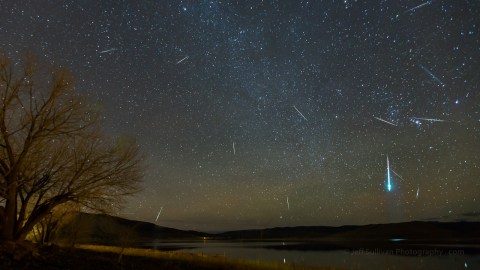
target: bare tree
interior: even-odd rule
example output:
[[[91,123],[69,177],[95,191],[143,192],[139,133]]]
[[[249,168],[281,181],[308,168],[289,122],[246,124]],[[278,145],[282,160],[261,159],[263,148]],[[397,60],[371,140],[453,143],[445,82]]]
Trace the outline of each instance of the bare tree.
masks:
[[[122,137],[110,141],[102,132],[98,116],[85,100],[75,93],[72,78],[65,69],[39,69],[37,63],[30,58],[26,59],[22,67],[18,64],[12,64],[7,56],[0,57],[0,203],[4,204],[0,222],[0,239],[14,241],[24,239],[34,226],[51,212],[55,207],[67,203],[74,203],[82,206],[86,209],[96,210],[116,204],[125,195],[130,195],[138,190],[141,177],[141,157],[133,140]]]

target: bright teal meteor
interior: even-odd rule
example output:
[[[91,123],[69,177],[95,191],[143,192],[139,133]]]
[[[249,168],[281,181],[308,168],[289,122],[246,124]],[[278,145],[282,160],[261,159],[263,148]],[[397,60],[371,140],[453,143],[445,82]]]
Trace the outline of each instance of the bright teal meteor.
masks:
[[[391,177],[390,172],[389,159],[387,154],[387,187],[388,191],[391,191],[392,187],[391,182]]]

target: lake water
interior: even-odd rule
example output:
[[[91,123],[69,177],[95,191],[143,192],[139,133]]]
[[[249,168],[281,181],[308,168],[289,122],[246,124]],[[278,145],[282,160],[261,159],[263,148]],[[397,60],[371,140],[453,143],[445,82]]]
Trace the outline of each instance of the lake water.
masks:
[[[163,242],[148,243],[145,247],[161,249],[174,250],[181,252],[200,253],[212,255],[218,255],[233,258],[284,263],[292,265],[329,266],[351,269],[480,269],[480,246],[438,246],[421,247],[414,245],[407,245],[403,244],[397,248],[382,249],[371,247],[365,248],[356,246],[355,248],[334,248],[321,246],[314,251],[310,242],[309,248],[303,247],[301,243],[285,242],[231,242],[206,240],[201,242],[177,242],[173,243]]]

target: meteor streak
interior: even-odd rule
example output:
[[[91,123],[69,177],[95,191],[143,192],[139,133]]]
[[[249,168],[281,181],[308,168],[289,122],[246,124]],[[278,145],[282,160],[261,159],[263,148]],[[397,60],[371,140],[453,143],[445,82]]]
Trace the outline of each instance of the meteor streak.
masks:
[[[373,117],[376,119],[383,122],[393,126],[397,126],[397,125],[391,122],[385,120],[378,117]]]
[[[425,73],[426,73],[436,82],[442,87],[445,87],[445,84],[436,76],[432,73],[429,69],[422,65],[419,65]]]
[[[413,119],[428,121],[433,122],[444,122],[446,121],[441,119],[427,118],[413,117]]]
[[[99,54],[101,54],[114,51],[118,50],[115,48],[112,48],[110,49],[104,50],[99,52]]]
[[[392,169],[390,170],[396,175],[403,181],[405,181],[401,176]]]
[[[418,200],[419,194],[419,187],[417,187],[416,197]]]
[[[234,141],[232,145],[233,146],[233,150],[234,156],[236,152],[235,147],[235,143]]]
[[[293,105],[294,109],[307,121],[308,121],[306,117],[297,109],[295,105]]]
[[[288,211],[290,209],[289,204],[288,196],[286,198]]]
[[[387,157],[387,187],[388,191],[391,191],[392,186],[391,185],[391,181],[390,168],[388,154]]]
[[[406,12],[408,12],[413,11],[426,5],[431,4],[431,1],[428,1],[412,8],[407,10]]]
[[[156,217],[155,223],[156,222],[157,222],[160,215],[163,209],[163,206],[162,206],[159,211]]]
[[[186,60],[190,57],[188,56],[185,57],[177,62],[176,64],[178,64],[184,61],[185,60]]]

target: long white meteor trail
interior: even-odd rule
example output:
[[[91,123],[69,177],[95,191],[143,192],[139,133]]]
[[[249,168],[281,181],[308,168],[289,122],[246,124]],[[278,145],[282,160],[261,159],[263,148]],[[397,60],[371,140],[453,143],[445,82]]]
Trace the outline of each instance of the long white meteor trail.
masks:
[[[306,117],[297,109],[295,105],[293,105],[294,109],[307,121],[308,121]]]
[[[156,218],[155,222],[157,222],[160,215],[163,209],[163,206],[162,206],[159,211]]]
[[[114,48],[110,48],[112,49],[103,50],[105,51],[100,51],[99,54],[101,54],[109,52],[115,51],[118,49]]]
[[[431,1],[428,1],[412,8],[407,10],[406,12],[408,12],[413,11],[426,5],[431,4]]]
[[[391,191],[391,181],[390,168],[388,154],[387,157],[387,187],[388,191]]]
[[[445,84],[436,76],[432,73],[429,69],[422,65],[419,65],[424,72],[426,73],[436,82],[442,87],[445,87]]]
[[[290,209],[289,204],[289,200],[287,195],[286,199],[288,211]]]
[[[189,58],[189,56],[187,56],[183,58],[176,63],[177,64],[178,64]]]
[[[233,147],[233,152],[235,156],[236,151],[235,147],[235,143],[234,141],[232,145]]]
[[[418,200],[419,194],[419,187],[417,187],[416,197]]]
[[[397,126],[397,125],[393,123],[386,120],[382,119],[378,117],[373,117],[376,119],[383,122],[393,126]]]
[[[417,117],[413,117],[414,119],[427,121],[434,122],[445,122],[445,120],[432,118],[425,118]]]

